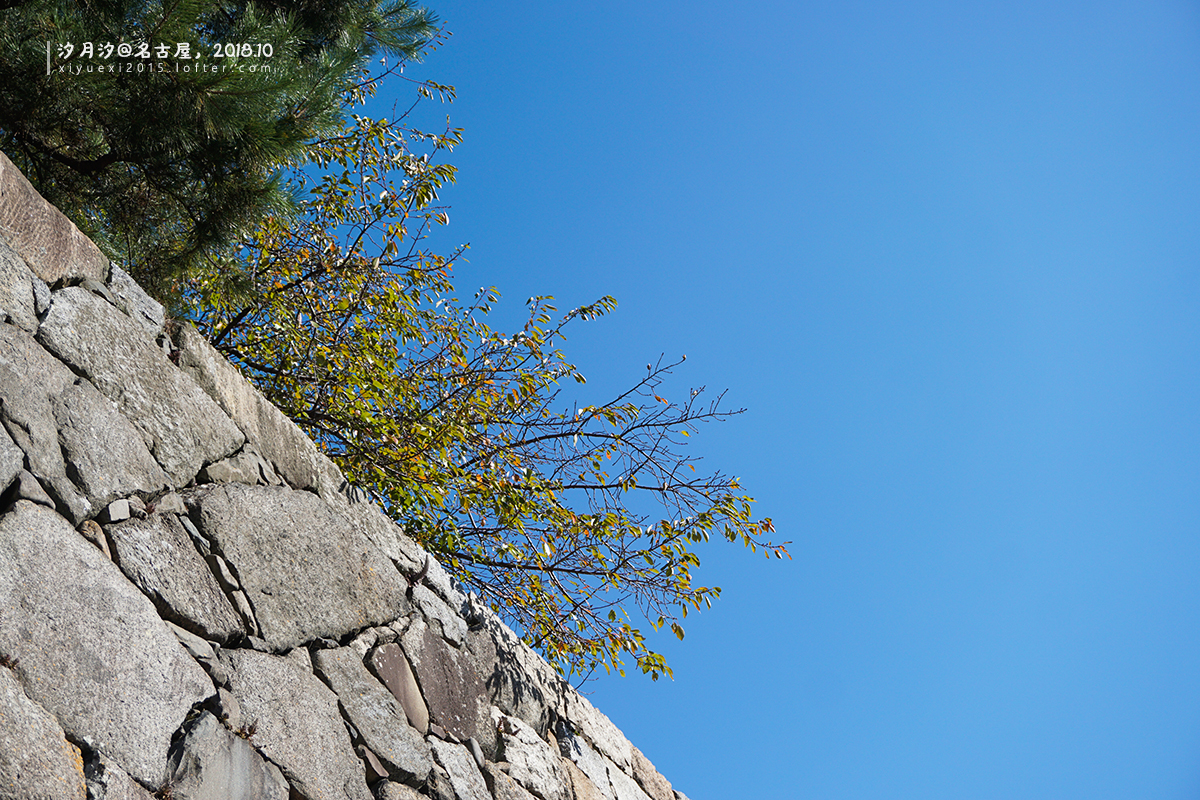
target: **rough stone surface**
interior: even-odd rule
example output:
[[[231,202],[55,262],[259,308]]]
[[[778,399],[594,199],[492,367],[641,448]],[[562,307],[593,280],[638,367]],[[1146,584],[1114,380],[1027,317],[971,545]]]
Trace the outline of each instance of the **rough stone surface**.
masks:
[[[335,494],[343,479],[335,467],[321,463],[326,460],[312,442],[295,424],[270,403],[190,325],[181,325],[173,332],[173,341],[180,352],[179,365],[225,410],[247,437],[276,468],[289,485],[298,489],[321,488],[322,496]],[[337,475],[329,474],[330,485],[322,486],[322,472],[329,473],[329,467]]]
[[[222,651],[219,657],[229,670],[231,689],[242,710],[243,718],[256,727],[250,742],[282,769],[285,776],[301,795],[309,800],[372,800],[365,782],[362,763],[355,753],[339,712],[337,696],[315,676],[305,672],[290,659],[244,649]]]
[[[495,752],[494,728],[490,716],[490,706],[486,700],[486,689],[473,660],[466,652],[449,646],[423,619],[418,618],[410,626],[401,639],[404,650],[415,672],[429,711],[431,720],[443,726],[458,739],[463,740],[474,737],[489,757]]]
[[[451,643],[457,646],[464,642],[467,632],[467,625],[461,616],[452,609],[445,601],[426,586],[418,585],[413,588],[412,599],[427,619],[437,621],[445,638]],[[431,564],[436,563],[431,558]]]
[[[12,439],[23,452],[30,472],[42,478],[53,491],[59,507],[76,523],[92,515],[91,505],[67,475],[51,398],[56,396],[75,383],[76,377],[66,366],[43,350],[30,335],[12,325],[0,324],[0,418]]]
[[[572,792],[575,800],[612,800],[611,788],[607,781],[607,775],[605,775],[603,787],[599,786],[594,782],[574,763],[564,760],[563,765],[570,778]]]
[[[556,733],[561,755],[583,774],[598,796],[604,800],[614,800],[608,773],[612,763],[594,750],[589,744],[573,734],[566,725],[560,724]]]
[[[227,729],[209,712],[205,712],[174,748],[169,763],[172,800],[288,800],[290,789],[278,768],[262,759],[250,744]]]
[[[491,800],[485,781],[474,760],[465,747],[430,737],[429,741],[435,759],[445,769],[457,800]]]
[[[147,448],[138,432],[95,387],[86,381],[81,380],[51,399],[54,417],[58,427],[59,442],[65,458],[68,474],[75,485],[87,498],[93,510],[104,507],[118,498],[135,493],[152,493],[165,487],[168,479]]]
[[[38,324],[33,280],[34,276],[21,258],[4,240],[0,238],[0,322],[7,316],[9,321],[26,331],[32,333],[36,331]]]
[[[614,766],[609,766],[609,779],[611,783],[615,800],[649,800],[647,795],[633,778]]]
[[[421,570],[426,555],[422,549],[412,540],[388,517],[376,505],[363,503],[350,506],[343,512],[355,525],[362,534],[378,547],[381,552],[394,562],[400,571],[407,575],[413,575]]]
[[[489,609],[479,608],[475,612],[482,620],[482,625],[468,633],[467,647],[484,679],[490,702],[509,715],[519,718],[539,732],[547,727],[551,700],[546,689],[560,683],[559,678],[547,664],[510,630],[500,622]]]
[[[234,482],[257,486],[260,480],[260,470],[259,459],[252,454],[243,451],[228,458],[210,465],[201,470],[199,477],[200,482],[217,483],[225,483]]]
[[[370,656],[371,667],[384,685],[400,703],[405,713],[408,723],[423,736],[429,731],[429,713],[410,665],[401,648],[393,643],[387,643],[375,649]]]
[[[584,697],[572,690],[568,691],[560,691],[559,715],[571,721],[577,734],[582,735],[601,753],[609,758],[621,769],[627,772],[632,772],[632,745],[624,735],[605,715],[600,712]]]
[[[27,697],[20,684],[9,669],[0,668],[0,797],[16,800],[40,800],[44,799],[84,800],[86,790],[82,768],[82,760],[77,749],[65,739],[63,731],[53,716]]]
[[[241,447],[245,437],[225,414],[197,385],[167,359],[166,355],[145,336],[137,323],[114,307],[79,286],[57,291],[36,338],[51,352],[85,376],[137,426],[149,444],[151,452],[177,487],[188,483],[204,464],[226,457]]]
[[[116,552],[116,560],[122,572],[152,600],[162,616],[211,640],[225,642],[245,634],[241,619],[209,570],[177,517],[172,514],[154,514],[143,520],[132,520],[109,526],[107,533]]]
[[[84,765],[85,779],[89,794],[87,800],[159,800],[140,785],[119,765],[101,754],[97,754]]]
[[[376,790],[376,797],[380,800],[427,800],[426,796],[419,793],[415,790],[405,785],[389,781],[381,784]]]
[[[633,750],[633,776],[637,782],[652,800],[675,800],[674,793],[670,783],[657,770],[639,749],[635,746]]]
[[[323,637],[338,639],[350,632],[395,619],[407,609],[402,578],[389,561],[330,506],[312,494],[279,487],[255,487],[231,484],[197,494],[200,526],[237,571],[267,644],[280,651]]]
[[[49,508],[54,508],[55,504],[36,477],[31,473],[22,469],[18,474],[16,480],[17,486],[16,497]]]
[[[24,454],[15,444],[2,426],[0,426],[0,492],[6,490],[12,483],[23,468]]]
[[[518,783],[505,773],[494,763],[484,763],[483,769],[486,779],[495,800],[536,800],[535,796],[531,794]]]
[[[528,790],[545,800],[571,800],[569,776],[561,765],[562,758],[531,728],[519,719],[505,715],[493,707],[492,715],[500,734],[504,759],[510,764],[509,775]]]
[[[108,260],[92,242],[60,211],[45,200],[4,154],[0,152],[0,235],[22,258],[33,272],[49,283],[76,277],[88,277],[104,280],[108,272]]]
[[[122,269],[114,265],[111,268],[109,288],[117,306],[139,325],[152,341],[163,329],[165,319],[165,311],[161,304],[154,300]]]
[[[19,659],[22,680],[30,697],[56,716],[69,736],[91,742],[125,766],[132,776],[148,785],[158,785],[163,777],[166,754],[171,737],[193,705],[214,693],[213,686],[201,668],[186,654],[147,598],[125,579],[119,569],[52,510],[20,501],[12,511],[0,518],[0,651]]]
[[[429,748],[421,734],[409,724],[400,702],[365,667],[361,655],[350,647],[317,651],[313,666],[339,697],[347,716],[358,731],[364,743],[383,762],[389,773],[400,772],[405,776],[425,780],[432,766]]]

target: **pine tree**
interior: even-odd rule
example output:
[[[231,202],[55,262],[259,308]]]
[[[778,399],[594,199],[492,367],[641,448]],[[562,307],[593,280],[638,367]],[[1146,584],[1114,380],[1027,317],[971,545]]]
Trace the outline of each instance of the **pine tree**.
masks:
[[[362,80],[368,63],[381,54],[412,59],[434,34],[434,16],[404,0],[312,0],[301,2],[230,0],[75,0],[0,0],[0,49],[0,147],[47,198],[159,297],[172,297],[180,277],[236,240],[267,213],[287,215],[294,204],[279,178],[281,169],[300,162],[307,144],[339,129],[347,97]],[[130,46],[133,54],[122,58],[121,44]]]

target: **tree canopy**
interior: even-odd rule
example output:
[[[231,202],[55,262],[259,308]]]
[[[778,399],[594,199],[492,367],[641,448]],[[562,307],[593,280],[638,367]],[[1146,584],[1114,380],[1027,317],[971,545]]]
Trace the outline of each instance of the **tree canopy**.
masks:
[[[171,297],[180,275],[248,233],[263,216],[292,214],[296,205],[280,181],[281,169],[299,163],[309,142],[338,130],[348,98],[360,83],[367,63],[380,53],[414,59],[435,33],[435,17],[405,0],[328,0],[299,2],[231,0],[8,0],[0,11],[0,146],[48,200],[61,208],[113,258],[126,264],[139,280],[159,297]]]
[[[787,550],[770,542],[771,520],[756,518],[735,477],[699,470],[686,444],[701,423],[734,415],[696,389],[678,403],[661,396],[663,381],[682,361],[652,363],[637,384],[593,404],[566,401],[566,388],[585,380],[559,349],[568,325],[607,314],[617,305],[611,296],[558,317],[549,297],[530,298],[527,324],[514,333],[493,332],[485,321],[499,293],[488,288],[461,299],[455,294],[451,271],[463,250],[440,256],[425,248],[426,232],[449,221],[438,194],[457,174],[440,159],[461,141],[462,131],[451,127],[429,134],[395,121],[357,117],[341,134],[311,146],[312,170],[295,174],[295,188],[309,196],[299,220],[266,218],[238,255],[203,272],[192,284],[190,313],[216,346],[245,370],[266,395],[326,448],[354,482],[372,489],[380,505],[441,559],[461,582],[503,613],[563,671],[585,676],[598,667],[619,669],[626,655],[653,678],[671,671],[637,626],[640,617],[683,638],[682,618],[718,597],[720,588],[694,584],[695,545],[715,535],[781,557]],[[452,88],[427,83],[416,86],[427,97],[453,98]]]

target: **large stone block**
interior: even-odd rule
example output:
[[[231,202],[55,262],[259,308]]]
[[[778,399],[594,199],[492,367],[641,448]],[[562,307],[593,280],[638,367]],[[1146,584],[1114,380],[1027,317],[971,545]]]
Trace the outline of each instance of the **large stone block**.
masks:
[[[240,707],[247,726],[254,726],[250,741],[279,767],[300,795],[308,800],[373,800],[365,782],[363,763],[354,752],[349,735],[339,713],[337,696],[314,675],[305,671],[295,660],[250,650],[223,650],[219,657],[230,673],[230,688]]]
[[[245,437],[222,410],[147,337],[138,323],[102,299],[78,286],[54,292],[53,300],[36,336],[39,342],[77,372],[87,377],[143,434],[153,455],[176,487],[191,481],[202,466],[230,455],[242,445]]]
[[[235,568],[267,644],[279,652],[319,638],[338,639],[354,631],[392,621],[407,610],[403,579],[389,560],[333,508],[311,493],[279,487],[253,487],[235,483],[197,491],[188,501],[198,506],[200,528]]]
[[[447,773],[456,800],[492,800],[483,777],[474,759],[465,747],[430,737],[430,743],[434,757]]]
[[[170,760],[171,800],[288,800],[290,789],[279,769],[263,759],[246,740],[235,735],[222,725],[212,713],[204,712],[195,724],[173,749]]]
[[[390,774],[398,771],[406,777],[424,781],[432,768],[430,752],[422,734],[409,724],[402,704],[366,668],[360,654],[351,647],[316,651],[313,666],[337,695],[350,721],[358,731],[364,743],[383,763]]]
[[[33,272],[51,285],[60,279],[91,278],[103,281],[108,277],[109,261],[92,242],[60,211],[45,200],[4,154],[0,152],[0,234],[22,258]]]
[[[243,636],[246,632],[240,618],[175,514],[152,514],[144,520],[135,519],[106,527],[120,569],[153,601],[163,617],[197,632],[207,639],[224,642]]]
[[[76,523],[94,515],[116,498],[130,494],[154,492],[166,485],[167,478],[146,447],[141,435],[91,383],[74,375],[64,364],[41,348],[30,335],[10,325],[0,325],[0,416],[29,461],[31,472],[46,483],[60,508]]]
[[[21,258],[4,240],[0,237],[0,321],[4,321],[6,315],[13,324],[31,333],[35,332],[38,324],[34,290],[34,276]]]
[[[572,800],[570,776],[561,763],[562,757],[531,728],[519,719],[505,715],[494,707],[491,714],[500,734],[503,758],[510,764],[508,772],[511,777],[532,793],[545,800]]]
[[[377,647],[370,655],[371,667],[382,683],[400,703],[411,726],[423,737],[429,730],[429,712],[411,667],[402,649],[392,641]]]
[[[669,781],[657,771],[654,766],[636,746],[633,749],[633,776],[637,782],[652,800],[675,800],[675,794]]]
[[[173,341],[179,352],[179,364],[228,414],[264,457],[270,460],[284,479],[294,488],[315,490],[328,500],[334,498],[343,480],[339,471],[295,424],[261,395],[227,359],[190,325],[182,324],[173,330]]]
[[[53,716],[28,698],[10,669],[0,668],[0,796],[9,800],[43,800],[51,798],[66,800],[84,800],[86,792],[80,752],[65,739],[63,731]]]
[[[460,740],[475,739],[490,758],[494,755],[496,744],[495,730],[490,717],[485,685],[473,659],[466,651],[452,647],[421,618],[417,618],[404,633],[401,640],[402,646],[415,672],[432,719]]]
[[[125,271],[114,265],[111,269],[111,275],[108,287],[119,308],[138,324],[152,341],[162,332],[165,321],[165,311],[162,305],[150,297]]]
[[[198,664],[188,656],[147,598],[122,575],[118,568],[52,510],[26,502],[18,502],[13,511],[0,518],[0,651],[19,659],[19,673],[30,697],[56,716],[68,735],[90,743],[122,764],[133,776],[146,785],[158,786],[163,780],[169,742],[192,706],[215,693],[212,684]]]

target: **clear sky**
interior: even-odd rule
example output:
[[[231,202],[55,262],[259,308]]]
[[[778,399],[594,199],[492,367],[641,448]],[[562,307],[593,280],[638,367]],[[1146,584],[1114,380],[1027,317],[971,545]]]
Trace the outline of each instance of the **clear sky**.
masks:
[[[716,608],[690,620],[684,644],[663,640],[676,680],[606,679],[587,685],[593,699],[691,800],[818,798],[1200,798],[1200,7],[1194,2],[706,2],[509,3],[439,0],[430,3],[455,35],[418,73],[457,86],[460,99],[446,110],[467,135],[450,160],[460,167],[459,185],[447,191],[453,240],[473,246],[458,286],[496,285],[506,298],[497,322],[519,320],[526,296],[553,293],[564,310],[612,293],[622,305],[613,316],[580,325],[565,347],[600,396],[632,383],[659,354],[689,356],[674,394],[705,384],[748,412],[693,439],[710,463],[740,477],[792,548],[792,562],[768,562],[723,544],[706,547],[698,580],[726,589]]]

